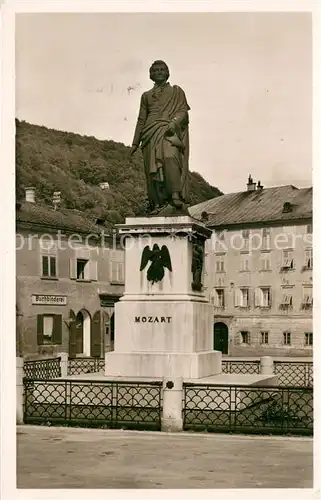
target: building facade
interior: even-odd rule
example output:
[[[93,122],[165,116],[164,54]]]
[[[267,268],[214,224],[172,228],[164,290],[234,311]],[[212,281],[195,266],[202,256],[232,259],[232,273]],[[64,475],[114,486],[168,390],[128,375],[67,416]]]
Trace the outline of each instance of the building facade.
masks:
[[[103,356],[104,352],[113,348],[114,322],[114,304],[123,293],[124,275],[124,252],[120,246],[116,232],[99,220],[92,222],[84,218],[82,214],[71,210],[55,210],[38,204],[29,196],[25,202],[18,204],[16,214],[16,269],[17,351],[23,355],[52,355],[62,351],[68,352],[70,356]]]
[[[312,285],[313,256],[312,251],[312,189],[298,189],[293,186],[285,186],[264,189],[259,182],[256,186],[250,176],[246,192],[224,195],[192,207],[191,213],[194,217],[203,219],[213,231],[212,239],[207,243],[205,262],[204,284],[207,295],[213,306],[213,346],[228,356],[312,356],[313,333],[312,326],[312,310],[313,306]]]

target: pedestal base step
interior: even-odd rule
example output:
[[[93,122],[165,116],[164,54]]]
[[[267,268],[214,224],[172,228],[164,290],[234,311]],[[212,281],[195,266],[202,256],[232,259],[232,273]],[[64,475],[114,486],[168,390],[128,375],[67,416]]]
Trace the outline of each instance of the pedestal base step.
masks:
[[[197,379],[221,373],[221,351],[203,351],[205,352],[187,353],[168,353],[156,352],[152,353],[142,352],[132,352],[128,353],[124,352],[109,352],[105,354],[105,376],[110,378],[114,376],[135,377],[179,377]]]

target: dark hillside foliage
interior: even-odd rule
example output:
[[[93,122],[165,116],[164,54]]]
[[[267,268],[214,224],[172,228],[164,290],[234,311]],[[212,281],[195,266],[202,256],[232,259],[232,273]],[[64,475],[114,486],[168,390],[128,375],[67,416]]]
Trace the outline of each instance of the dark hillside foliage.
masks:
[[[129,159],[129,148],[123,144],[109,140],[99,140],[94,137],[82,136],[78,134],[49,129],[43,126],[39,126],[16,120],[16,196],[18,201],[24,198],[24,188],[31,186],[36,187],[36,201],[52,206],[52,195],[54,191],[61,191],[62,207],[81,211],[91,218],[102,218],[114,224],[123,222],[126,216],[140,216],[146,214],[147,204],[144,170],[141,152]],[[222,194],[219,190],[206,182],[200,174],[193,172],[190,176],[191,205],[193,205]],[[98,185],[102,182],[109,182],[109,190],[104,190]]]

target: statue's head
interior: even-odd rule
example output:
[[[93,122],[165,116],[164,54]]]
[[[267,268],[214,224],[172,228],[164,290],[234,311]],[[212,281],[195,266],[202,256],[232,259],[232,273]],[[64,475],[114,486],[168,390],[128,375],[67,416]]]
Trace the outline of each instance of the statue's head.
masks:
[[[155,60],[149,70],[150,72],[150,79],[156,83],[162,83],[167,81],[169,77],[169,69],[167,65],[164,61],[159,60]]]

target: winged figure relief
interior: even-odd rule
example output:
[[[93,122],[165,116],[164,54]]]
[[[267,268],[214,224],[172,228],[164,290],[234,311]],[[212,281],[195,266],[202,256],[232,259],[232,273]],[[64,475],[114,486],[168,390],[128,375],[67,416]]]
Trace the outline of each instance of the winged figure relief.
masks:
[[[165,268],[172,272],[172,266],[169,251],[166,245],[162,245],[161,249],[156,242],[151,250],[148,245],[143,249],[141,261],[140,270],[141,272],[146,267],[149,262],[151,263],[147,271],[147,280],[152,282],[153,285],[156,282],[160,282],[164,277],[165,272]]]

